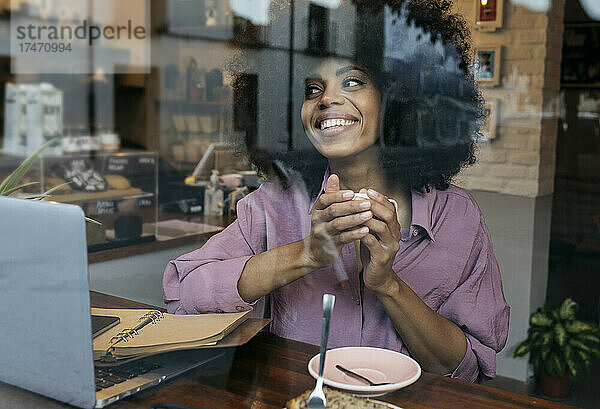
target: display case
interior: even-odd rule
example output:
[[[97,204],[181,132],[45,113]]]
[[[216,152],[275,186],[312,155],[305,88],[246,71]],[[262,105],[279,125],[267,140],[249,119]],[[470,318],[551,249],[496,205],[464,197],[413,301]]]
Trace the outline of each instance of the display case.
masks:
[[[55,189],[45,200],[79,205],[89,219],[86,225],[88,248],[90,252],[136,244],[155,240],[156,234],[157,210],[157,185],[158,157],[155,152],[140,151],[129,152],[84,154],[60,156],[41,156],[23,179],[23,183],[36,182],[14,196],[28,197]],[[0,174],[9,173],[24,159],[16,156],[2,155]]]

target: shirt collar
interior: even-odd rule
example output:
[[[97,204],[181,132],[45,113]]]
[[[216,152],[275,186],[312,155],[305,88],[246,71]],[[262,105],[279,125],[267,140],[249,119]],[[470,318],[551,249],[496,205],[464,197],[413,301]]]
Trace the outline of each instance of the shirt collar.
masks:
[[[425,231],[432,241],[436,241],[431,226],[432,205],[435,198],[436,192],[434,188],[431,188],[429,192],[421,192],[413,190],[411,195],[412,201],[411,235],[415,226],[419,226]],[[307,214],[311,214],[312,208],[317,199],[325,190],[327,180],[330,174],[330,170],[327,166],[323,179],[320,191],[315,198],[311,199]]]
[[[412,210],[411,231],[416,226],[420,227],[425,231],[432,241],[436,241],[431,227],[433,203],[436,195],[436,190],[431,187],[429,192],[421,192],[413,190],[411,195],[412,197]]]

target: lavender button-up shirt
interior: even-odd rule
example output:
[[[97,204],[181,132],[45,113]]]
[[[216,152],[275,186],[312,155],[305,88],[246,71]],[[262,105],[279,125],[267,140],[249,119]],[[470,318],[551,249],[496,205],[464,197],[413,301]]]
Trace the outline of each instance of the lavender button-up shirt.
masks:
[[[487,227],[475,200],[465,191],[452,185],[446,191],[412,192],[412,222],[408,238],[402,241],[393,266],[394,271],[430,308],[453,322],[463,330],[467,340],[467,351],[462,361],[450,376],[473,382],[495,377],[495,354],[505,346],[508,330],[509,308],[504,299],[500,274]],[[267,181],[257,190],[240,201],[237,206],[237,220],[220,233],[210,238],[203,247],[168,263],[163,278],[164,299],[169,313],[186,314],[241,311],[252,307],[239,296],[237,284],[246,262],[254,255],[304,238],[309,234],[311,201],[302,190],[292,187],[284,191],[278,183]],[[391,320],[373,292],[365,288],[362,300],[354,244],[343,246],[339,260],[333,266],[317,270],[272,292],[270,301],[271,331],[280,336],[313,344],[320,343],[322,296],[326,292],[336,296],[328,347],[369,346],[391,349],[409,355],[409,351],[396,331]],[[254,306],[256,314],[262,316],[263,299]]]

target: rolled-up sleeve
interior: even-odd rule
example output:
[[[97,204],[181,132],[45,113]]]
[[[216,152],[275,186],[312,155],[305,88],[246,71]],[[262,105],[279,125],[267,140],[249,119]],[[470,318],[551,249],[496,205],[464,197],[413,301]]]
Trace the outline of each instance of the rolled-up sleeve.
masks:
[[[193,314],[211,312],[233,312],[251,309],[251,305],[243,300],[239,294],[237,286],[238,281],[247,262],[252,256],[261,250],[256,248],[257,242],[256,237],[260,237],[261,222],[253,219],[252,210],[245,199],[238,203],[237,209],[238,219],[221,232],[210,238],[202,248],[183,255],[176,259],[169,262],[164,272],[163,279],[163,297],[169,313],[182,314]]]
[[[495,377],[496,369],[496,355],[504,346],[507,340],[509,320],[509,307],[504,298],[499,267],[494,255],[489,233],[482,219],[481,224],[463,275],[463,280],[438,309],[439,313],[453,322],[463,330],[467,340],[467,350],[462,361],[450,376],[473,382],[478,382]]]

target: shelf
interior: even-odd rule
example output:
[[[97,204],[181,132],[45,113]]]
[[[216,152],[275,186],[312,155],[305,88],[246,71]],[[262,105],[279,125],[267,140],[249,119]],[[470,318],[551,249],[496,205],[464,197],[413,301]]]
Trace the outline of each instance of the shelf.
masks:
[[[103,200],[116,200],[135,199],[154,196],[154,194],[145,192],[138,188],[130,188],[126,189],[115,189],[99,192],[81,192],[66,194],[52,196],[49,200],[62,203],[82,203]]]
[[[600,89],[600,83],[561,83],[559,88],[573,88],[592,89]]]

